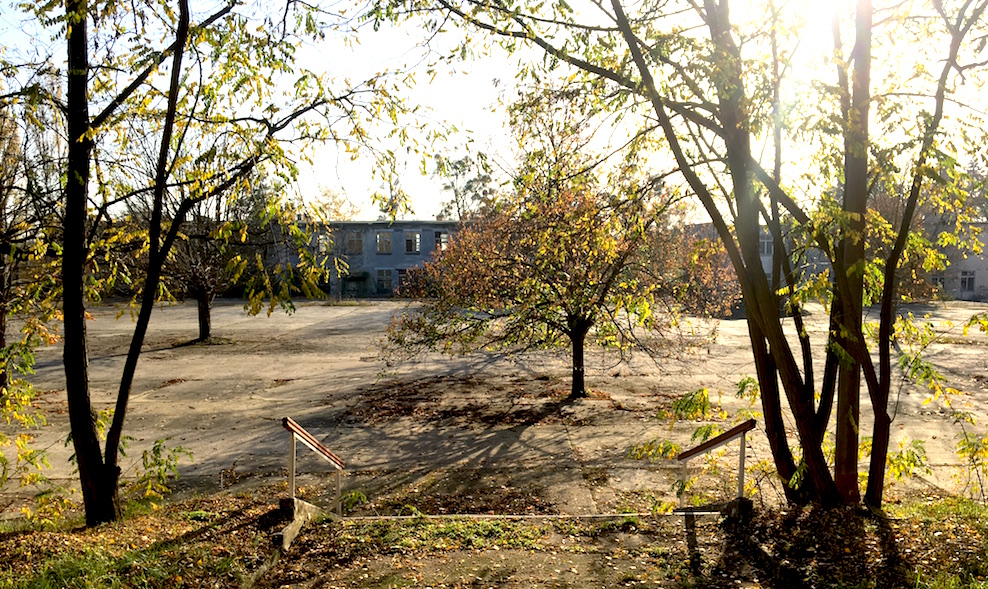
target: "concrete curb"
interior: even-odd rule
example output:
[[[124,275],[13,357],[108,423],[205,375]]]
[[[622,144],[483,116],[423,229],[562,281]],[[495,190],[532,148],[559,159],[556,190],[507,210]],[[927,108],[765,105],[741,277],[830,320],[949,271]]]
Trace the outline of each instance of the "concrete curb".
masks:
[[[303,526],[314,518],[326,515],[324,511],[312,504],[297,498],[286,498],[281,500],[280,505],[281,510],[291,514],[293,520],[280,531],[275,533],[272,538],[277,548],[284,553],[290,549],[291,544],[300,532]]]

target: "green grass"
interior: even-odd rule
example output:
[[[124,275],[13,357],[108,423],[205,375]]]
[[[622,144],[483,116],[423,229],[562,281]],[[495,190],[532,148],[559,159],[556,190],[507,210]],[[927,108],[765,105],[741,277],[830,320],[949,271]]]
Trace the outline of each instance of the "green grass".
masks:
[[[200,575],[213,579],[227,579],[239,584],[247,577],[237,560],[228,556],[215,556],[204,549],[197,549],[180,555],[166,550],[138,550],[115,556],[107,550],[87,549],[80,553],[64,553],[46,560],[32,576],[14,578],[0,572],[0,589],[104,589],[181,586],[183,569],[195,567]]]
[[[445,519],[423,519],[388,521],[342,525],[339,538],[343,544],[360,545],[369,550],[383,552],[423,550],[444,550],[466,548],[472,549],[499,548],[534,548],[547,531],[542,527],[528,523],[500,520]]]
[[[889,516],[925,526],[934,527],[948,522],[961,523],[984,533],[988,531],[988,507],[965,498],[955,497],[948,497],[928,500],[919,500],[891,506],[886,510]],[[988,552],[982,547],[982,558],[968,564],[963,572],[927,571],[916,571],[915,588],[920,589],[988,589]],[[931,538],[929,542],[936,542],[936,538]]]
[[[897,505],[890,505],[886,510],[890,517],[925,520],[942,520],[946,518],[963,519],[973,524],[988,525],[988,507],[969,499],[957,497],[948,497],[925,501],[912,501]]]
[[[942,573],[932,577],[927,578],[922,576],[917,577],[916,589],[988,589],[988,581],[981,579],[981,580],[968,576],[963,577],[959,575],[944,574]]]

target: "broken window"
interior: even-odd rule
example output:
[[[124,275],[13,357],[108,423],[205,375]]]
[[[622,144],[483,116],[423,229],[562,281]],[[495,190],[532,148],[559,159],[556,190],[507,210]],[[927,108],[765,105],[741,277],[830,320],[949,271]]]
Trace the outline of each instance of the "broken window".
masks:
[[[391,231],[380,231],[376,233],[376,250],[378,254],[391,254]]]

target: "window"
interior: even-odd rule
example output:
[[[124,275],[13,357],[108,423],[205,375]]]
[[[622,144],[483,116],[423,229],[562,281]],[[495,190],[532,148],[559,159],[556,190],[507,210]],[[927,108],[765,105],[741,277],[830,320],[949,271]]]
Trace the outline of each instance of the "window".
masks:
[[[357,254],[361,253],[363,249],[362,236],[361,232],[357,231],[348,231],[346,239],[346,254]]]
[[[435,251],[444,251],[448,247],[449,243],[449,232],[435,231]]]
[[[962,292],[973,292],[975,289],[975,271],[961,271],[960,286]]]
[[[380,231],[376,233],[376,250],[378,254],[391,254],[391,231]]]
[[[397,271],[398,275],[398,286],[399,290],[406,286],[408,282],[408,271],[405,269],[400,269]]]
[[[774,242],[771,234],[766,232],[761,232],[759,240],[759,253],[763,256],[771,256],[774,252]]]
[[[405,254],[419,254],[421,246],[421,235],[419,231],[405,231]]]
[[[942,291],[945,287],[945,277],[943,273],[936,273],[932,275],[932,285],[936,288]]]
[[[378,293],[390,293],[393,287],[392,280],[392,270],[388,269],[378,269],[376,273],[376,289]]]
[[[318,248],[318,255],[327,255],[330,251],[332,247],[332,240],[329,235],[324,233],[320,233],[317,238]]]

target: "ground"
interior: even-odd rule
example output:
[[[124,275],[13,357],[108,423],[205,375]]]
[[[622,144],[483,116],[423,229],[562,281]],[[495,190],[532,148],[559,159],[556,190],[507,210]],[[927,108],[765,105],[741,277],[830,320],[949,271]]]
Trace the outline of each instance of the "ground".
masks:
[[[283,489],[264,486],[247,493],[222,492],[170,502],[159,508],[133,509],[125,521],[92,529],[0,532],[0,587],[168,587],[361,588],[420,587],[448,588],[723,587],[984,587],[988,568],[985,557],[988,516],[983,506],[953,499],[927,499],[886,518],[855,509],[757,512],[747,524],[706,518],[696,524],[692,543],[681,518],[669,516],[642,517],[485,519],[460,517],[437,519],[418,517],[402,520],[330,519],[309,525],[288,552],[278,555],[270,536],[287,522],[274,501]]]
[[[738,381],[753,371],[743,320],[720,321],[716,341],[681,358],[618,364],[606,355],[592,354],[588,363],[589,398],[568,403],[566,354],[537,353],[512,357],[422,358],[389,372],[380,360],[380,339],[396,305],[388,302],[357,305],[301,304],[293,315],[249,318],[236,302],[216,305],[212,345],[185,345],[198,334],[194,307],[181,305],[157,309],[140,365],[124,433],[131,436],[124,476],[136,476],[141,454],[158,440],[193,453],[193,461],[180,461],[172,508],[184,513],[226,513],[226,507],[200,510],[182,501],[201,501],[204,495],[251,502],[256,513],[241,524],[260,533],[277,516],[267,515],[279,496],[287,495],[288,434],[281,427],[280,418],[290,415],[348,463],[343,488],[350,520],[307,528],[291,553],[260,582],[278,586],[485,586],[596,586],[678,583],[690,566],[682,519],[651,514],[669,508],[678,471],[670,461],[635,460],[629,454],[636,445],[660,437],[687,446],[697,423],[671,423],[657,417],[683,394],[706,386],[714,405],[722,403],[727,413],[709,418],[727,427],[732,413],[746,404],[735,396]],[[897,391],[896,438],[923,440],[931,471],[891,491],[917,497],[979,491],[956,476],[965,472],[954,452],[958,431],[950,415],[935,403],[923,405],[927,393],[907,384]],[[985,336],[960,337],[960,324],[985,305],[953,303],[911,309],[919,316],[929,312],[950,343],[931,348],[927,354],[966,395],[954,401],[986,423]],[[815,514],[762,515],[754,529],[791,530],[785,546],[747,543],[744,552],[753,556],[744,575],[730,566],[732,537],[712,520],[700,520],[697,537],[705,573],[696,579],[715,584],[717,572],[730,570],[735,580],[757,584],[777,577],[761,571],[757,555],[817,550],[804,531]],[[94,310],[90,327],[93,400],[100,409],[110,407],[133,323],[110,307]],[[52,478],[71,486],[74,481],[63,441],[66,429],[64,381],[57,348],[42,351],[35,380],[49,421],[36,440],[52,454]],[[407,548],[383,523],[367,523],[356,516],[455,514],[524,515],[507,530],[463,529],[419,521]],[[300,487],[310,501],[332,508],[330,467],[303,448],[299,453]],[[731,444],[717,474],[700,478],[693,497],[726,499],[736,487],[731,468],[738,450]],[[759,513],[776,514],[780,492],[766,468],[748,475],[749,490]],[[768,459],[764,438],[757,429],[749,435],[748,465]],[[862,528],[875,530],[876,543],[899,524],[861,517]],[[539,519],[535,516],[595,516],[625,512],[639,514],[597,519]],[[874,573],[865,562],[853,574],[900,575],[894,566]],[[819,312],[808,325],[812,333],[822,334],[825,316]],[[8,492],[8,516],[24,497]],[[176,520],[209,527],[212,522],[185,516]],[[332,570],[306,570],[306,562],[330,564]],[[505,575],[497,565],[510,556],[513,563]],[[492,537],[492,547],[474,545],[479,537]],[[980,536],[971,534],[970,544],[983,552]]]

